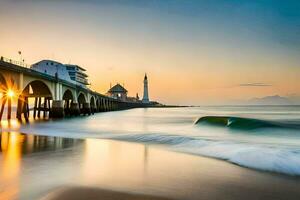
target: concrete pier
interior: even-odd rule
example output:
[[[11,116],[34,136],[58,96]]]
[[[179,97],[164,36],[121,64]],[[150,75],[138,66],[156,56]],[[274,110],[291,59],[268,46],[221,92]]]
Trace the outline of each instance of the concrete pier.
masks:
[[[23,118],[28,122],[30,117],[37,118],[61,118],[65,116],[88,115],[98,112],[113,111],[141,107],[146,107],[141,101],[128,101],[125,99],[120,99],[105,95],[92,90],[87,87],[81,86],[65,79],[58,75],[53,76],[47,73],[39,72],[30,68],[25,68],[14,61],[2,57],[0,60],[0,86],[2,89],[0,103],[0,122],[5,112],[4,109],[7,110],[7,118],[8,120],[12,118],[12,114],[15,112],[12,108],[16,106],[16,118],[20,120]]]
[[[63,118],[64,116],[64,101],[62,100],[54,100],[52,101],[51,116],[53,118]]]
[[[89,114],[91,114],[91,110],[90,103],[83,103],[82,114],[86,115],[85,114],[91,115]]]
[[[80,113],[79,104],[75,102],[72,102],[70,108],[70,115],[72,115],[76,116],[80,115]]]

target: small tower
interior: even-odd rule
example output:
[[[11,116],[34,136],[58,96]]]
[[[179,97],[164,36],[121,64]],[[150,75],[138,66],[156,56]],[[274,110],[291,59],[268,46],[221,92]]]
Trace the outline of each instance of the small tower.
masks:
[[[144,81],[144,92],[142,102],[145,103],[149,103],[148,89],[148,85],[147,74],[145,74]]]

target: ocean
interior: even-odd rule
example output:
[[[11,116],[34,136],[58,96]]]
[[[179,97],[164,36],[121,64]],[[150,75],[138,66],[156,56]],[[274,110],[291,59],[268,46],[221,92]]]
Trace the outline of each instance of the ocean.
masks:
[[[278,173],[295,176],[300,176],[300,106],[203,106],[199,107],[165,108],[145,108],[111,112],[101,113],[89,116],[63,119],[64,120],[37,121],[19,126],[2,126],[2,131],[13,131],[15,129],[23,133],[52,136],[67,138],[76,138],[80,139],[91,138],[97,138],[113,140],[118,140],[151,145],[177,152],[221,159],[240,166],[258,170]]]

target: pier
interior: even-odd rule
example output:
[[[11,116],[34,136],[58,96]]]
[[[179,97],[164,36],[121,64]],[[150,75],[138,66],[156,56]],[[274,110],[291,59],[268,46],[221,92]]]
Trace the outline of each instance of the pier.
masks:
[[[20,120],[24,119],[27,120],[31,116],[34,118],[62,118],[65,116],[90,115],[99,112],[114,111],[142,107],[147,107],[147,104],[140,102],[136,102],[118,99],[99,93],[88,88],[60,78],[59,75],[54,76],[34,70],[23,63],[0,57],[0,94],[1,100],[0,120],[2,120],[5,108],[8,120],[12,119],[12,107],[16,107],[16,118]]]

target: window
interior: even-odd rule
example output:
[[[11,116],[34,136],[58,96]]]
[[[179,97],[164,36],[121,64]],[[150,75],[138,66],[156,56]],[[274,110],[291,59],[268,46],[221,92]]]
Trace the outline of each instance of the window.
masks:
[[[69,70],[75,70],[75,68],[71,66],[67,66],[67,68],[66,66],[67,70],[71,71]]]

